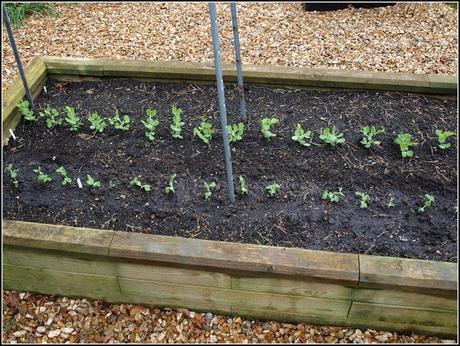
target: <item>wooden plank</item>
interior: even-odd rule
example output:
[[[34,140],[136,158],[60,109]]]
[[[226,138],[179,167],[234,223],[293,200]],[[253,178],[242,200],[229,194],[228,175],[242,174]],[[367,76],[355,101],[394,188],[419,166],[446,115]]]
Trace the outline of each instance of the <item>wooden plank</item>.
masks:
[[[223,273],[189,269],[166,266],[160,266],[156,263],[140,263],[131,261],[123,260],[114,261],[116,268],[116,275],[121,278],[136,279],[141,280],[181,284],[185,284],[197,286],[227,288],[231,289],[231,277],[228,275]]]
[[[92,255],[86,253],[82,253],[35,248],[19,246],[4,245],[3,250],[3,257],[4,263],[18,266],[29,267],[34,267],[44,269],[55,270],[94,275],[111,276],[116,277],[118,273],[117,264],[111,259],[106,256]]]
[[[71,296],[78,296],[115,301],[122,301],[116,277],[76,273],[64,271],[50,270],[39,268],[18,266],[7,264],[3,264],[3,272],[4,288],[34,292],[45,294]]]
[[[432,294],[440,294],[450,296],[457,296],[457,263],[456,263],[389,257],[379,256],[359,255],[360,269],[360,277],[358,286],[365,288],[388,288],[398,290]]]
[[[430,89],[439,93],[453,95],[457,95],[457,76],[447,75],[429,75],[427,76],[429,83]]]
[[[232,288],[238,290],[252,291],[264,293],[272,293],[310,297],[345,300],[351,300],[352,292],[352,288],[339,285],[319,282],[315,282],[303,280],[296,280],[272,277],[232,277]]]
[[[65,57],[43,56],[42,58],[49,74],[63,74],[82,75],[99,76],[103,76],[103,67],[107,60],[103,59],[79,58],[69,57]]]
[[[122,294],[126,297],[127,296],[139,297],[139,301],[153,302],[162,306],[172,306],[176,307],[180,306],[192,309],[203,310],[210,309],[218,309],[227,313],[240,307],[252,309],[262,309],[280,312],[291,311],[295,313],[304,313],[308,311],[307,315],[326,316],[337,316],[346,317],[352,302],[344,300],[334,300],[276,294],[253,292],[230,289],[214,288],[198,286],[175,284],[142,280],[138,280],[119,278],[119,282]]]
[[[51,249],[65,251],[98,255],[107,255],[109,246],[115,232],[113,231],[99,230],[58,225],[53,225],[36,223],[19,221],[3,220],[3,238],[4,244],[20,246],[26,246],[34,248]]]
[[[142,259],[161,262],[181,264],[240,271],[292,275],[320,280],[325,280],[352,287],[356,286],[358,277],[358,268],[357,255],[292,248],[287,248],[235,243],[162,236],[137,233],[116,232],[109,249],[109,256],[124,258]]]
[[[372,325],[373,321],[379,321],[395,323],[400,323],[418,325],[442,327],[451,327],[456,329],[457,323],[457,311],[445,311],[429,309],[425,309],[392,305],[366,303],[360,302],[353,302],[350,310],[349,317],[351,319],[359,319],[368,321],[369,325]]]
[[[10,117],[14,115],[14,111],[17,105],[25,95],[25,90],[23,86],[22,80],[18,77],[8,89],[5,93],[2,102],[2,124],[8,121]],[[39,86],[46,77],[46,68],[44,63],[42,59],[38,58],[34,58],[30,64],[25,68],[25,73],[27,81],[32,93],[37,90],[37,86]]]
[[[359,288],[357,289],[353,289],[352,300],[358,302],[376,303],[390,305],[407,306],[421,308],[436,309],[457,310],[457,298],[453,296],[447,297],[448,296],[423,294],[411,292],[402,291],[387,289],[371,289]]]

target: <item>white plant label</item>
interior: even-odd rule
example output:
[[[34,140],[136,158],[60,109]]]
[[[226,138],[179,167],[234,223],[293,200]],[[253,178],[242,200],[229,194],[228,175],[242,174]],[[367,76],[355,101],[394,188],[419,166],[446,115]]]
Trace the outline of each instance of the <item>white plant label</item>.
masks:
[[[46,86],[43,86],[44,92],[47,93],[47,89]]]
[[[80,178],[77,178],[77,183],[80,189],[83,187],[81,182]]]
[[[16,137],[12,129],[9,129],[9,131],[14,140],[16,140]]]

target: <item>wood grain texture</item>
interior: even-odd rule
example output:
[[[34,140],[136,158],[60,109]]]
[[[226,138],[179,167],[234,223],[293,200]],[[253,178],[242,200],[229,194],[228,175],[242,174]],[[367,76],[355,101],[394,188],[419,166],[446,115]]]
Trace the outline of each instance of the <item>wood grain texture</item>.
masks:
[[[360,267],[360,274],[359,287],[368,288],[387,288],[399,290],[433,294],[438,294],[450,296],[456,296],[457,292],[457,267],[457,263],[443,262],[400,258],[379,256],[359,255]]]

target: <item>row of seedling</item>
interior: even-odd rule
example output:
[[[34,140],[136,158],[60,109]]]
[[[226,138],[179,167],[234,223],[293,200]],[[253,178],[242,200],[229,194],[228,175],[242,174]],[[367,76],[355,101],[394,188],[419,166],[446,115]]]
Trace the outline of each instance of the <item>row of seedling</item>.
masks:
[[[331,203],[339,203],[344,194],[341,187],[336,191],[331,191],[327,190],[322,193],[321,199]],[[44,172],[40,166],[33,170],[36,174],[36,179],[39,184],[47,184],[53,181],[52,177]],[[12,164],[8,164],[5,170],[9,173],[11,183],[18,189],[21,182],[19,180],[18,169],[14,169]],[[74,181],[68,174],[64,167],[60,166],[54,171],[61,176],[61,186],[72,185]],[[133,177],[129,182],[129,186],[134,186],[146,192],[151,192],[152,188],[150,184],[142,181],[137,177]],[[372,200],[369,195],[360,191],[354,192],[358,199],[360,208],[367,209]],[[434,196],[425,193],[423,205],[416,210],[420,213],[423,213],[435,203]],[[208,200],[212,197],[213,192],[217,185],[214,180],[209,182],[204,182],[204,199]],[[172,174],[169,178],[166,186],[163,191],[167,194],[175,194],[176,174]],[[281,184],[274,182],[265,187],[266,193],[272,198],[280,192]],[[93,189],[102,188],[101,182],[92,177],[91,175],[87,174],[86,184],[89,188]],[[245,195],[249,194],[249,187],[243,176],[239,176],[239,180],[240,194]],[[394,208],[396,205],[392,196],[386,205],[388,209]],[[108,186],[111,189],[116,186],[110,180]],[[305,201],[308,197],[309,193],[307,192],[302,196]]]
[[[70,131],[78,131],[83,124],[82,119],[76,115],[74,107],[65,106],[66,117],[62,118],[58,110],[49,106],[37,116],[30,110],[28,101],[22,101],[17,105],[27,121],[37,121],[41,118],[45,118],[48,128],[52,128],[57,125],[67,124]],[[117,111],[113,117],[104,118],[96,112],[90,114],[87,118],[90,123],[90,129],[102,134],[109,124],[118,130],[127,131],[131,128],[131,118],[127,115],[120,115]],[[160,124],[156,110],[150,107],[146,109],[146,118],[141,121],[145,129],[145,137],[151,141],[155,140],[157,128]],[[413,157],[413,148],[419,144],[410,133],[398,133],[394,141],[399,147],[402,157]],[[376,137],[385,132],[384,128],[377,128],[373,126],[365,126],[360,130],[363,138],[360,142],[365,148],[369,149],[382,143]],[[321,129],[319,139],[324,143],[333,147],[346,143],[344,135],[333,126]],[[202,118],[200,124],[193,129],[193,134],[206,144],[209,144],[216,131],[207,119]],[[182,109],[174,106],[170,109],[172,116],[170,126],[172,138],[182,139],[182,129],[185,124],[181,117]],[[313,139],[313,132],[302,127],[300,123],[296,123],[291,139],[304,147],[309,147]],[[274,128],[279,122],[279,118],[265,118],[261,120],[262,137],[267,140],[277,137]],[[229,143],[242,141],[245,129],[245,123],[241,122],[227,126]],[[447,138],[455,136],[455,132],[436,129],[435,133],[438,143],[438,148],[444,150],[452,147]]]

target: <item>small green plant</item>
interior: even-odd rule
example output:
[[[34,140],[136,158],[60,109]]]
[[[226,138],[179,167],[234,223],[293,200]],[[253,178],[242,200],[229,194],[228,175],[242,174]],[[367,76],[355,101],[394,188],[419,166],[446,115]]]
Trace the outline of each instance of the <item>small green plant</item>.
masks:
[[[449,131],[444,131],[438,129],[434,130],[438,140],[438,147],[442,149],[447,149],[451,147],[451,143],[447,143],[447,138],[455,135],[455,132]]]
[[[34,112],[30,109],[29,108],[29,102],[26,100],[22,100],[24,101],[19,102],[17,106],[24,117],[25,120],[30,121],[38,121],[39,117],[35,116],[34,117]]]
[[[393,208],[396,206],[394,200],[393,196],[392,198],[391,196],[390,199],[388,203],[386,205],[388,209]]]
[[[46,123],[48,128],[52,128],[57,125],[62,125],[63,121],[63,120],[59,118],[59,111],[56,109],[49,106],[47,106],[47,107],[44,111],[39,113],[40,117],[45,117],[46,119]]]
[[[345,195],[341,192],[343,188],[339,188],[338,191],[331,191],[329,192],[328,190],[324,191],[321,198],[323,199],[321,200],[327,200],[334,203],[339,203],[342,195],[343,196]]]
[[[416,210],[420,213],[424,213],[426,209],[427,208],[431,207],[435,200],[434,196],[433,196],[429,194],[425,194],[424,197],[424,205]]]
[[[228,132],[229,142],[232,143],[239,141],[243,140],[242,139],[245,127],[244,123],[240,122],[238,124],[228,125],[227,128]]]
[[[209,182],[211,183],[205,182],[204,185],[204,187],[206,190],[204,194],[204,196],[205,200],[209,200],[209,199],[212,195],[212,190],[216,187],[216,183],[214,182]]]
[[[111,179],[109,182],[109,189],[113,189],[115,186],[115,185]]]
[[[269,185],[265,188],[267,192],[270,196],[271,197],[273,197],[277,192],[281,186],[275,182]]]
[[[19,188],[19,185],[20,183],[18,179],[17,180],[18,176],[19,169],[13,169],[13,165],[11,163],[7,165],[5,169],[9,173],[12,184],[17,188]]]
[[[413,151],[409,148],[418,144],[416,141],[412,141],[412,135],[407,133],[399,133],[396,138],[394,142],[400,146],[400,148],[401,154],[403,158],[408,157],[412,157],[413,155]]]
[[[100,181],[96,181],[91,175],[87,174],[87,180],[86,182],[89,187],[93,188],[97,188],[101,187],[101,185]]]
[[[243,176],[239,176],[240,188],[241,194],[247,194],[249,193],[249,189],[247,184]]]
[[[171,194],[169,193],[175,194],[174,184],[175,180],[176,174],[171,174],[169,178],[168,184],[165,188],[165,193],[167,194]]]
[[[127,114],[122,117],[121,118],[118,111],[116,111],[115,115],[111,118],[108,119],[109,123],[115,127],[113,128],[124,131],[128,131],[130,128],[130,118]]]
[[[331,130],[329,127],[323,128],[319,137],[321,140],[327,144],[329,144],[334,147],[339,144],[343,144],[345,142],[345,138],[343,137],[343,133],[340,132],[338,133],[335,127],[334,125]]]
[[[312,137],[312,132],[309,130],[305,131],[302,127],[300,123],[297,123],[295,130],[294,135],[291,140],[297,141],[300,145],[304,146],[308,146],[307,147],[311,145],[310,143],[305,141],[305,139],[308,139],[311,143]]]
[[[310,193],[307,191],[305,193],[304,191],[303,197],[303,201],[306,201]]]
[[[107,125],[104,118],[102,118],[96,111],[88,116],[88,120],[91,122],[90,129],[96,130],[94,131],[102,133],[106,127]]]
[[[151,190],[151,186],[148,184],[144,184],[136,177],[135,177],[130,181],[130,185],[133,186],[137,186],[142,189],[146,192],[152,191]]]
[[[355,195],[359,197],[360,197],[360,208],[362,209],[366,209],[368,206],[368,202],[370,202],[370,200],[369,195],[364,193],[365,192],[355,192]]]
[[[62,185],[64,186],[72,183],[72,180],[69,176],[68,178],[67,172],[63,166],[60,166],[57,170],[56,168],[56,173],[57,173],[63,177]]]
[[[174,105],[173,107],[172,105],[171,111],[173,115],[172,120],[172,124],[170,125],[171,131],[173,138],[177,138],[181,139],[183,138],[181,134],[182,128],[185,124],[182,120],[181,116],[182,112],[183,112],[181,108],[179,108]]]
[[[203,118],[198,128],[194,128],[193,133],[201,139],[205,144],[209,144],[209,142],[212,138],[214,131],[212,127],[212,124],[205,119]]]
[[[376,129],[375,126],[366,126],[361,129],[361,133],[363,134],[363,137],[360,143],[364,145],[364,147],[368,148],[368,149],[372,147],[372,146],[376,146],[381,144],[381,141],[378,141],[374,140],[374,137],[381,133],[382,133],[386,132],[384,128]]]
[[[5,5],[8,13],[8,16],[13,27],[20,28],[24,26],[24,20],[27,15],[35,13],[53,16],[57,15],[56,9],[54,4],[29,2],[22,3],[8,3]]]
[[[66,106],[65,108],[67,116],[65,119],[65,120],[70,126],[70,131],[79,131],[77,130],[81,127],[82,123],[79,117],[77,117],[75,112],[75,108],[70,106]]]
[[[159,124],[159,120],[157,118],[157,110],[154,109],[150,107],[151,108],[147,108],[146,112],[147,116],[147,120],[146,121],[142,120],[143,125],[144,125],[147,130],[146,132],[145,130],[145,136],[151,141],[155,140],[155,135],[156,129]]]
[[[33,171],[38,174],[36,178],[39,183],[43,184],[48,183],[52,181],[52,178],[46,174],[42,172],[41,167],[39,167]]]
[[[279,123],[279,119],[275,118],[265,118],[261,120],[261,131],[265,139],[269,140],[269,139],[277,136],[275,133],[271,132],[270,127]]]

